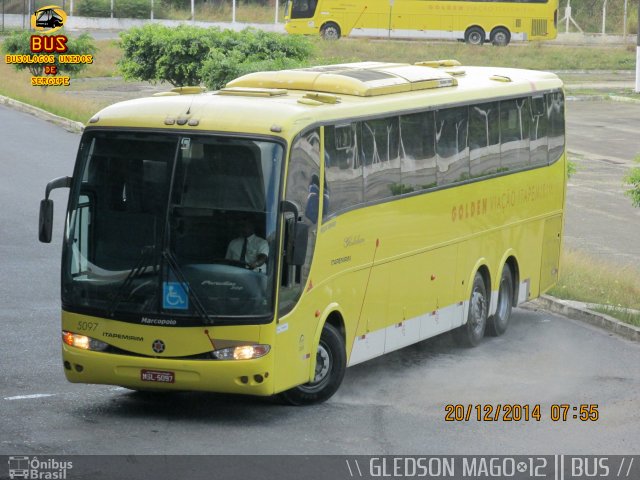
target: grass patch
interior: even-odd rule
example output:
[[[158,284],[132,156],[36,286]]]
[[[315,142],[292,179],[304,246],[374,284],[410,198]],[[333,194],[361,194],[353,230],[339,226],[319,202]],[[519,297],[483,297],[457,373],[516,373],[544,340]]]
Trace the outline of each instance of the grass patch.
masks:
[[[590,309],[613,317],[623,322],[640,327],[640,313],[617,307],[603,306],[597,306]]]
[[[3,80],[0,84],[0,94],[11,98],[43,109],[60,116],[84,123],[98,110],[106,106],[109,102],[103,103],[83,98],[74,98],[64,92],[70,87],[50,87],[44,88],[31,86],[30,79],[31,75],[27,71],[17,72],[5,63],[0,63],[0,76]]]
[[[577,70],[633,70],[635,66],[635,51],[631,52],[624,46],[590,47],[579,47],[555,45],[551,43],[530,43],[505,47],[495,47],[491,45],[473,46],[458,42],[449,42],[435,43],[419,41],[390,41],[379,39],[342,38],[337,41],[325,41],[319,38],[312,38],[316,51],[316,63],[325,63],[370,60],[411,63],[422,60],[444,59],[449,58],[457,59],[464,65],[504,66],[540,70],[562,71]]]
[[[623,321],[639,320],[634,312],[628,312],[628,309],[635,310],[640,310],[640,270],[633,265],[621,266],[596,259],[580,251],[565,249],[562,256],[560,277],[556,286],[547,293],[562,299],[573,300],[601,305],[605,312]]]
[[[76,75],[75,78],[84,78],[111,77],[119,75],[115,66],[117,60],[121,57],[122,53],[119,47],[119,40],[97,40],[95,42],[97,49],[94,59],[94,63],[90,65],[84,70]]]

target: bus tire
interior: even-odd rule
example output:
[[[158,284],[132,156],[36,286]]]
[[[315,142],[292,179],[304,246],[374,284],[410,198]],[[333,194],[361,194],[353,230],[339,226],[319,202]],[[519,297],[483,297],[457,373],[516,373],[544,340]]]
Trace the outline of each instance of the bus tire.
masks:
[[[323,39],[328,40],[337,40],[341,37],[341,32],[340,28],[336,23],[332,22],[328,22],[321,27],[320,33]]]
[[[346,366],[345,342],[340,332],[329,323],[324,325],[318,347],[315,377],[313,381],[293,388],[280,394],[281,399],[290,405],[306,405],[323,402],[330,398],[338,389],[344,377]]]
[[[472,26],[474,27],[470,27],[466,30],[464,39],[465,43],[472,45],[481,45],[485,42],[486,34],[483,29],[477,26]]]
[[[507,46],[510,41],[510,34],[509,30],[503,27],[496,27],[491,33],[491,43],[495,46]]]
[[[496,313],[488,319],[486,331],[490,336],[499,336],[505,333],[507,329],[512,311],[514,290],[511,269],[506,263],[503,269],[498,292],[498,301]]]
[[[454,331],[454,337],[457,343],[466,347],[474,347],[478,345],[484,336],[487,322],[488,304],[488,298],[484,280],[480,272],[476,272],[474,279],[469,302],[469,309],[466,323]]]

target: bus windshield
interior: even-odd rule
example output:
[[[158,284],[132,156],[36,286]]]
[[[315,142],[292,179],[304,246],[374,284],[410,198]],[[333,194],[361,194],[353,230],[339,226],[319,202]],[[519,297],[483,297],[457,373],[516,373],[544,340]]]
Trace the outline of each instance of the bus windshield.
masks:
[[[315,14],[316,9],[317,5],[317,0],[292,0],[291,19],[302,18],[312,18]]]
[[[214,323],[231,317],[237,322],[267,323],[273,311],[277,218],[283,147],[277,142],[233,137],[134,132],[90,131],[83,136],[70,200],[63,256],[63,303],[68,309],[126,319],[127,315],[144,319],[170,317],[175,324]]]

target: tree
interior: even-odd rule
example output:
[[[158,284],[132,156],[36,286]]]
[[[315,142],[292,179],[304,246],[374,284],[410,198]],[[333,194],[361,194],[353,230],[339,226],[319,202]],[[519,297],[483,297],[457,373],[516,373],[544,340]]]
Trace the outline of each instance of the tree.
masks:
[[[139,28],[133,28],[121,35],[121,46],[124,55],[118,64],[124,78],[154,82],[170,82],[174,87],[204,84],[210,88],[219,89],[230,80],[246,73],[262,70],[272,70],[302,66],[311,53],[311,45],[305,37],[287,36],[250,29],[239,32],[214,28],[202,28],[184,25],[176,28],[171,28],[156,24],[149,24]]]
[[[57,73],[75,74],[87,67],[87,64],[81,63],[60,63],[59,58],[59,53],[43,53],[43,55],[54,55],[54,63],[21,63],[13,64],[16,70],[21,70],[28,69],[33,76],[43,76],[45,65],[55,65],[57,68]],[[39,55],[31,52],[30,39],[33,33],[27,30],[19,32],[14,32],[3,42],[2,47],[3,53],[13,55]],[[64,54],[75,55],[91,55],[95,54],[96,48],[92,38],[87,33],[83,33],[79,37],[75,38],[69,37],[67,41],[67,52]]]

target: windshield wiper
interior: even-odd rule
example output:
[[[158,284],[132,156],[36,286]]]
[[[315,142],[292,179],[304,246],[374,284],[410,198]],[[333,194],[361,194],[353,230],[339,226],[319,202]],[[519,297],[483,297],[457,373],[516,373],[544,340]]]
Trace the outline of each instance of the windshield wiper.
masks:
[[[168,266],[173,272],[181,284],[187,287],[188,283],[187,280],[181,268],[172,253],[167,249],[163,249],[162,255]],[[214,321],[210,318],[195,291],[191,288],[185,288],[187,294],[191,299],[196,311],[205,325],[213,325]]]
[[[130,291],[133,280],[146,272],[150,260],[154,257],[156,249],[156,245],[149,245],[143,247],[139,258],[134,267],[130,269],[126,277],[119,287],[117,292],[115,294],[111,303],[108,308],[108,316],[112,317],[116,309],[124,297]],[[153,272],[157,274],[157,266],[153,265]]]

